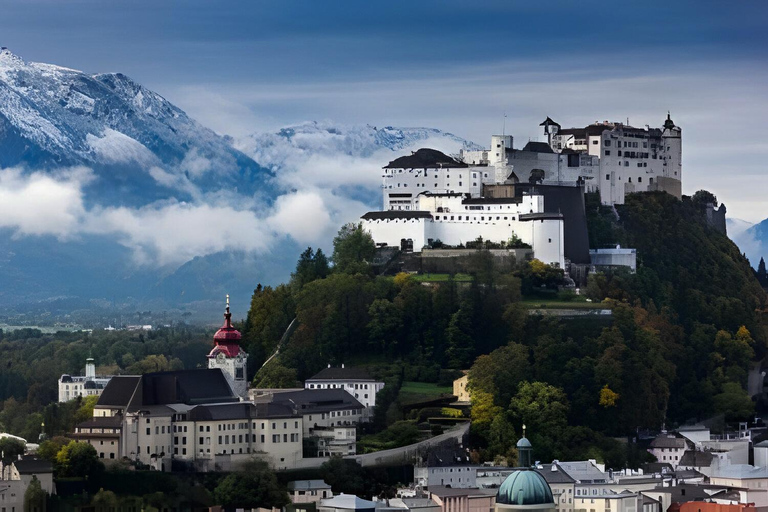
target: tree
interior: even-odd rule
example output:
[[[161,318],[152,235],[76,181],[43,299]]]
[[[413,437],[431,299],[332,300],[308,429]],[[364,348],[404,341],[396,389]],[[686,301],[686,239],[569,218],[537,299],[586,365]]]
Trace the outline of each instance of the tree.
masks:
[[[290,388],[301,387],[297,375],[297,370],[282,365],[276,360],[272,360],[258,372],[254,379],[253,388]]]
[[[291,276],[291,283],[299,290],[306,284],[315,280],[324,278],[328,275],[329,271],[328,259],[320,248],[315,253],[312,248],[308,247],[301,255],[297,263],[295,272]]]
[[[45,512],[46,508],[46,503],[48,495],[42,488],[41,484],[36,475],[34,475],[26,490],[24,496],[24,512]]]
[[[337,272],[353,274],[356,273],[368,273],[370,264],[373,259],[375,252],[375,244],[370,234],[362,228],[362,223],[349,223],[342,227],[333,241],[334,251],[331,259],[334,265],[334,271]]]
[[[100,476],[104,469],[103,463],[99,460],[97,451],[93,446],[85,442],[72,441],[61,449],[56,459],[59,470],[59,477],[71,477],[92,478]]]
[[[2,461],[4,465],[6,465],[18,459],[22,455],[24,454],[26,447],[23,441],[10,437],[0,438],[0,452],[2,452]]]
[[[762,256],[758,265],[757,276],[759,283],[764,287],[768,287],[768,273],[766,269],[766,264]]]
[[[91,503],[97,512],[112,512],[118,505],[118,498],[114,492],[101,488],[93,497]]]
[[[213,492],[216,503],[228,509],[241,508],[280,508],[290,503],[287,492],[280,486],[274,473],[270,469],[266,462],[260,461],[253,461],[245,463],[241,471],[232,473],[220,481]]]
[[[708,204],[712,204],[716,208],[718,205],[717,197],[709,191],[703,190],[698,190],[692,197],[692,202],[697,206],[701,208]]]
[[[57,463],[57,457],[62,448],[70,443],[71,440],[62,436],[56,436],[42,442],[39,446],[37,452],[38,456],[55,464]]]
[[[743,420],[750,418],[754,412],[754,404],[745,390],[738,383],[728,382],[723,385],[722,392],[714,397],[715,410],[719,413],[725,414],[726,421]]]
[[[606,384],[600,391],[599,404],[603,407],[615,407],[620,395],[611,390]]]

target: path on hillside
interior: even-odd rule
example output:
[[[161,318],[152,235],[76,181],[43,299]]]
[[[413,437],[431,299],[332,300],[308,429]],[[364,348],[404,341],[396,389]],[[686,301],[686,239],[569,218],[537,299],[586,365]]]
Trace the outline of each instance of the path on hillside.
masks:
[[[266,360],[259,369],[260,370],[266,366],[272,359],[278,355],[284,344],[288,340],[295,330],[298,324],[296,316],[291,322],[284,333],[276,347],[276,348],[272,355],[268,358]]]

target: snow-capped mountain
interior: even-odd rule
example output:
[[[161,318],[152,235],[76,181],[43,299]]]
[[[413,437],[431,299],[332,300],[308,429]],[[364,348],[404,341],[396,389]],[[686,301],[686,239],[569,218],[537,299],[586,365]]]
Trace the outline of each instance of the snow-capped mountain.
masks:
[[[460,137],[434,129],[336,125],[330,122],[302,124],[234,141],[205,128],[163,97],[119,73],[93,75],[53,65],[27,62],[3,48],[0,52],[0,305],[62,297],[108,298],[110,302],[130,297],[133,304],[176,305],[209,300],[219,306],[220,297],[229,292],[235,302],[246,304],[257,283],[276,284],[287,279],[301,250],[309,245],[329,250],[331,239],[342,223],[356,220],[363,212],[380,207],[381,166],[405,152],[427,146],[455,154],[461,147],[478,148]]]
[[[165,170],[166,182],[156,182],[156,188],[173,188],[169,176],[204,187],[209,184],[245,187],[264,183],[270,174],[229,144],[227,139],[202,126],[161,96],[119,73],[111,73],[91,75],[75,70],[48,64],[26,62],[4,47],[0,52],[0,168],[21,165],[30,168],[46,168],[77,165],[86,165],[94,168],[101,179],[96,185],[104,192],[120,188],[123,201],[135,182],[138,186],[139,176],[130,176],[138,168],[148,170],[157,167]],[[145,187],[150,175],[140,182]]]

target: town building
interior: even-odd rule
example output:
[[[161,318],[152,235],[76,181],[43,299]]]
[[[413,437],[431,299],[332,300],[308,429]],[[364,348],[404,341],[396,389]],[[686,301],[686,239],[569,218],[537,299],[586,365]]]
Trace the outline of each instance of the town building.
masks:
[[[418,487],[430,489],[434,487],[443,486],[458,489],[473,488],[477,487],[477,466],[470,461],[467,452],[459,446],[445,445],[431,450],[427,456],[425,464],[419,464],[414,467],[414,484]]]
[[[330,485],[321,480],[300,480],[289,482],[287,485],[289,496],[293,504],[319,503],[323,499],[332,498],[334,495]]]
[[[376,502],[365,500],[353,495],[342,493],[334,497],[321,500],[318,507],[318,512],[345,512],[349,511],[366,512],[373,512],[376,508]]]
[[[61,375],[58,382],[58,402],[65,402],[80,397],[95,396],[99,396],[102,392],[104,388],[112,377],[111,375],[96,375],[96,370],[94,358],[90,357],[86,359],[85,374],[80,376],[65,374]]]
[[[306,389],[295,391],[276,392],[267,399],[271,402],[290,408],[303,417],[304,458],[354,455],[356,451],[357,426],[362,420],[365,407],[345,389],[337,388],[326,388],[324,389]]]
[[[50,495],[57,494],[53,478],[53,468],[51,462],[27,454],[20,459],[6,464],[0,463],[0,508],[6,512],[24,512],[26,508],[24,502],[24,496],[31,482],[35,479],[40,482],[41,489]]]
[[[557,168],[553,166],[545,170],[545,181],[581,179],[585,181],[587,190],[599,192],[603,204],[623,204],[627,193],[661,190],[681,198],[682,168],[682,132],[680,127],[676,126],[668,114],[662,128],[638,128],[619,122],[596,122],[583,128],[562,129],[560,125],[548,117],[541,125],[550,148],[561,156]],[[563,170],[563,155],[568,159],[566,171]],[[590,161],[584,161],[588,157],[595,157]]]
[[[457,379],[453,380],[453,395],[457,397],[457,402],[462,403],[471,403],[471,396],[468,387],[468,371],[463,371],[463,375]]]
[[[694,447],[693,443],[682,436],[671,434],[662,433],[652,440],[648,451],[660,462],[668,462],[676,469],[685,451]]]
[[[463,488],[454,488],[443,486],[436,486],[429,489],[429,497],[440,506],[441,512],[483,512],[493,510],[496,503],[496,499],[497,489]]]
[[[229,302],[229,294],[226,298],[225,320],[224,325],[214,334],[214,346],[208,355],[208,368],[218,368],[222,370],[236,394],[243,399],[247,398],[248,381],[247,376],[247,353],[240,347],[241,333],[231,325],[231,316]]]
[[[384,387],[384,383],[373,379],[364,368],[347,367],[343,364],[337,368],[329,366],[305,381],[305,389],[344,389],[364,406],[362,421],[368,421],[372,416],[376,401],[376,394]]]

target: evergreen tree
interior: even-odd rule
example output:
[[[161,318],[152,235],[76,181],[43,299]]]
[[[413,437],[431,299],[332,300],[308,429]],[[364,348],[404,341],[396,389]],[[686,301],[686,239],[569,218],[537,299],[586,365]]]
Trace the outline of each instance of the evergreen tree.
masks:
[[[757,278],[760,283],[763,287],[768,287],[768,273],[766,270],[766,265],[764,260],[765,259],[761,257],[758,267],[757,274]]]

